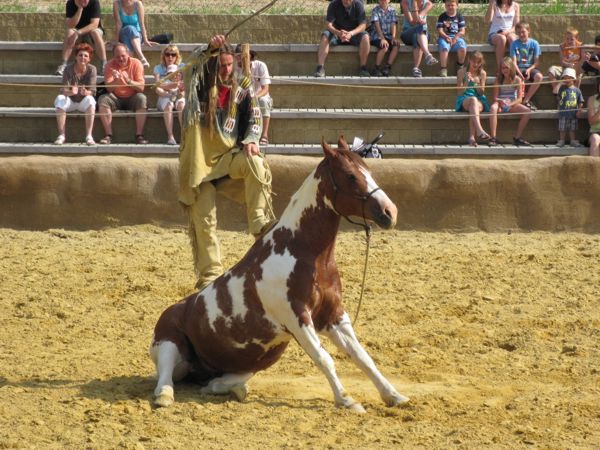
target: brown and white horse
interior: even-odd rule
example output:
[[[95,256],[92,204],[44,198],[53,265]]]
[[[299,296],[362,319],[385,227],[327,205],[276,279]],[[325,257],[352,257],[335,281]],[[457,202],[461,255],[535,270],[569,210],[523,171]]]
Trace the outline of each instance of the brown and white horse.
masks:
[[[168,406],[174,402],[173,382],[188,376],[206,385],[200,391],[211,394],[232,393],[241,401],[247,394],[246,382],[258,371],[268,368],[279,359],[291,339],[295,338],[325,375],[332,388],[336,405],[364,412],[363,406],[347,395],[335,371],[333,359],[321,345],[319,334],[329,337],[373,381],[386,405],[393,406],[408,402],[377,369],[372,359],[358,342],[347,314],[341,305],[341,283],[334,255],[335,241],[341,216],[363,218],[387,229],[396,225],[397,208],[374,181],[362,159],[348,149],[346,142],[340,137],[337,150],[322,142],[325,157],[292,198],[277,224],[253,245],[241,261],[200,292],[191,295],[165,310],[156,324],[150,352],[157,368],[158,380],[155,392],[155,406]]]

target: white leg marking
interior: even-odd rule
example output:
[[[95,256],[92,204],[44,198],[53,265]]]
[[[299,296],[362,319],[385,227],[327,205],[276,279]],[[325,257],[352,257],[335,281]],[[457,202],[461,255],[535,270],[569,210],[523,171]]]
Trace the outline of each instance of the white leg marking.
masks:
[[[226,374],[220,377],[211,380],[207,386],[201,388],[201,392],[207,394],[224,394],[233,393],[238,401],[242,402],[246,397],[248,390],[246,383],[255,373],[249,372],[250,373],[234,374]]]
[[[171,405],[174,401],[174,397],[173,378],[177,380],[182,378],[189,372],[189,365],[181,356],[175,344],[170,341],[163,341],[155,345],[151,345],[150,350],[150,354],[155,364],[158,377],[157,385],[154,391],[155,398],[154,405],[164,407]]]
[[[394,387],[379,371],[376,367],[372,359],[360,344],[355,335],[350,320],[345,313],[340,324],[324,332],[332,341],[338,347],[343,350],[362,371],[367,375],[377,388],[383,401],[389,406],[397,406],[408,402],[409,398],[398,393]]]

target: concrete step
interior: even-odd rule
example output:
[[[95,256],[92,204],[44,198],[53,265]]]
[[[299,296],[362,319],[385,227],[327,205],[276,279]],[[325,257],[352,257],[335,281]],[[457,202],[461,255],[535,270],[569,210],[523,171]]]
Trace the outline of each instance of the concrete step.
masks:
[[[0,74],[53,74],[61,59],[62,42],[0,41]],[[313,75],[316,66],[317,44],[257,44],[252,46],[258,53],[260,59],[266,62],[272,76],[295,75]],[[343,76],[357,74],[358,70],[357,48],[348,46],[338,46],[331,48],[326,64],[326,75]],[[398,59],[391,72],[397,76],[409,76],[412,68],[412,49],[402,45]],[[540,62],[544,71],[551,65],[558,62],[558,54],[559,48],[557,44],[541,44],[543,56]],[[487,72],[496,73],[494,50],[490,45],[472,43],[469,47],[469,51],[478,50],[485,54]],[[152,67],[160,62],[160,52],[164,46],[144,47],[144,52]],[[182,53],[184,63],[189,53],[199,45],[191,43],[177,44]],[[439,64],[429,67],[422,63],[422,69],[425,76],[435,76],[439,71]],[[455,54],[451,52],[448,68],[454,74]],[[369,67],[373,67],[376,49],[372,46],[369,58]],[[438,54],[437,45],[430,44],[429,48],[434,55]],[[99,61],[94,57],[93,63],[99,66]]]
[[[273,110],[270,131],[271,142],[278,144],[319,144],[322,135],[330,142],[336,142],[339,135],[360,136],[368,140],[385,131],[384,144],[416,144],[421,145],[444,144],[462,144],[467,141],[468,117],[467,113],[457,113],[449,109],[371,109],[367,108],[343,109],[301,109],[283,108]],[[5,108],[0,108],[0,142],[53,142],[56,136],[56,123],[53,108]],[[557,112],[552,110],[533,111],[524,138],[534,143],[551,144],[557,140]],[[133,113],[119,110],[113,118],[114,140],[118,143],[133,142],[135,125]],[[162,114],[154,110],[149,110],[145,131],[146,137],[152,142],[166,142]],[[83,116],[71,113],[67,120],[67,141],[83,142]],[[511,142],[518,116],[503,114],[499,120],[498,137],[501,142]],[[588,126],[585,119],[580,119],[579,141],[584,141],[587,137]],[[95,127],[95,136],[98,140],[104,133],[97,117]],[[176,136],[178,136],[178,125],[176,124]]]
[[[560,148],[553,145],[534,145],[530,147],[519,147],[511,145],[502,145],[495,147],[490,147],[483,145],[475,148],[467,145],[398,145],[384,144],[379,146],[385,158],[414,157],[430,157],[434,158],[455,157],[494,157],[527,158],[556,156],[587,155],[589,149],[568,147]],[[88,146],[84,144],[66,144],[59,146],[50,144],[30,143],[11,143],[1,142],[0,147],[0,155],[4,156],[29,155],[57,155],[68,156],[101,155],[152,156],[178,157],[180,147],[161,144],[135,145],[131,144],[117,144]],[[292,145],[272,144],[260,147],[265,154],[298,155],[314,156],[323,154],[321,146],[316,144]]]

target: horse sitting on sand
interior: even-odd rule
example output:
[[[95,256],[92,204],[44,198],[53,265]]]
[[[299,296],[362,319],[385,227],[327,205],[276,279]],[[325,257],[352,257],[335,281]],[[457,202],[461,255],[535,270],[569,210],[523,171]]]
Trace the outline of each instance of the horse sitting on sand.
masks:
[[[326,377],[333,391],[336,406],[364,412],[364,408],[346,393],[336,373],[333,359],[321,345],[319,334],[329,337],[373,382],[386,405],[395,406],[408,402],[379,371],[371,358],[357,340],[347,313],[342,308],[341,282],[334,255],[335,242],[341,217],[357,217],[386,229],[394,228],[398,209],[382,189],[376,184],[363,160],[348,148],[347,143],[340,137],[337,150],[322,142],[325,157],[293,196],[278,222],[254,243],[242,260],[201,291],[193,294],[166,309],[157,322],[150,350],[158,375],[154,404],[158,406],[170,406],[174,401],[173,382],[188,377],[204,385],[200,392],[211,394],[233,393],[240,402],[246,397],[248,391],[246,383],[256,372],[268,368],[280,358],[291,339],[295,338]]]

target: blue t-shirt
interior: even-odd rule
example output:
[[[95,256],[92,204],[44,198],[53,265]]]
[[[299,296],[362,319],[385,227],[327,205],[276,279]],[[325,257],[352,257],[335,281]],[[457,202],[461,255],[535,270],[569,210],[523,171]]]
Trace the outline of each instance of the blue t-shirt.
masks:
[[[520,39],[512,42],[510,49],[510,57],[516,57],[518,67],[523,70],[528,68],[534,64],[535,58],[541,56],[541,49],[539,43],[534,39],[529,39],[524,43]]]
[[[450,16],[445,12],[438,17],[436,28],[438,29],[442,28],[445,34],[453,39],[457,35],[460,30],[465,28],[466,24],[464,17],[458,11],[455,16]]]
[[[566,117],[571,119],[576,118],[577,108],[584,103],[584,99],[580,89],[574,86],[566,87],[568,86],[560,86],[558,94],[558,108],[560,117]]]

